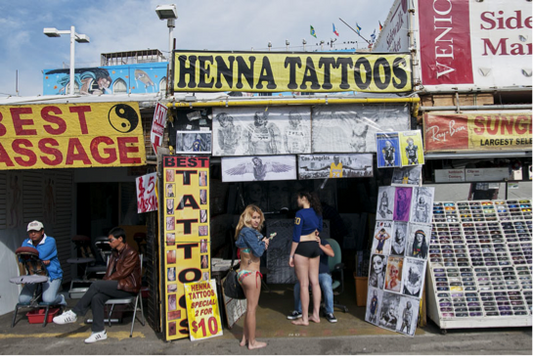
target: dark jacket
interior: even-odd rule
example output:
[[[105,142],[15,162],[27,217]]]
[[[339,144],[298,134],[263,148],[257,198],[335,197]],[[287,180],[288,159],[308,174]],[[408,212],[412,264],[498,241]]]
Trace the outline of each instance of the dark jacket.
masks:
[[[118,289],[133,293],[139,292],[141,285],[141,272],[140,259],[138,253],[125,242],[125,246],[121,251],[113,250],[112,256],[110,258],[106,273],[103,279],[106,280],[118,280]]]

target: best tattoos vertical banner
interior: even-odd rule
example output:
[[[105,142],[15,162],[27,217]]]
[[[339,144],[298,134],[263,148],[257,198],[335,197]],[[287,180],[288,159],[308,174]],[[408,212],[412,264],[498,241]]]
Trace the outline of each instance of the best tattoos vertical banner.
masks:
[[[160,200],[165,207],[161,209],[164,220],[164,240],[162,244],[163,276],[164,286],[163,299],[164,311],[163,322],[165,330],[166,341],[188,337],[189,335],[184,284],[202,280],[209,281],[210,275],[209,186],[209,157],[165,156],[163,160],[163,195]]]

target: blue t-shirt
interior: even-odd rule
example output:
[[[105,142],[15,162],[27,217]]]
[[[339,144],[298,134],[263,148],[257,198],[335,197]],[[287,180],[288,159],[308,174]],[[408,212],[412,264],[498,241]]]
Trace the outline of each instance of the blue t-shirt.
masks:
[[[32,247],[37,249],[39,253],[39,259],[45,261],[50,259],[50,264],[46,266],[49,275],[50,281],[57,279],[62,279],[63,274],[58,257],[56,243],[54,238],[45,234],[44,234],[43,238],[40,243],[36,246],[34,246],[32,240],[29,238],[25,239],[21,247]]]
[[[305,208],[297,211],[294,222],[293,235],[293,242],[299,242],[302,235],[308,235],[316,230],[321,231],[323,226],[322,217],[317,215],[313,208]]]
[[[320,260],[319,269],[319,274],[324,273],[328,273],[330,272],[329,267],[329,256],[325,254],[325,252],[321,250]],[[321,238],[321,244],[325,246],[330,245],[329,242],[325,239]]]

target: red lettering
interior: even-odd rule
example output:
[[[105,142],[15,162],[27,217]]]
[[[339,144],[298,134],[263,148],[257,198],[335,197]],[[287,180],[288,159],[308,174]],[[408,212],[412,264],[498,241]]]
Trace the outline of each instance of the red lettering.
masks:
[[[91,107],[89,106],[76,106],[74,107],[70,107],[69,109],[71,113],[76,113],[78,114],[78,118],[80,125],[81,133],[84,134],[88,134],[87,121],[85,114],[87,112],[91,112]]]
[[[477,116],[474,120],[474,125],[479,128],[474,128],[474,132],[479,135],[483,135],[485,131],[484,121],[485,121],[484,117],[482,116]]]
[[[114,144],[113,140],[111,138],[103,136],[99,136],[94,138],[91,142],[90,147],[91,154],[95,161],[102,164],[111,164],[117,160],[117,156],[115,148],[109,147],[101,149],[106,156],[105,157],[101,155],[98,146],[101,144],[106,144],[110,146]]]
[[[5,136],[7,132],[6,127],[2,124],[0,124],[0,136]],[[3,119],[3,116],[1,112],[0,115],[0,123]]]
[[[67,151],[67,158],[65,164],[68,165],[72,165],[74,161],[82,161],[86,165],[91,165],[91,162],[86,153],[81,143],[78,138],[70,138]]]
[[[29,159],[25,160],[21,157],[15,157],[14,159],[20,166],[29,167],[34,166],[37,161],[37,157],[33,151],[23,147],[27,147],[32,148],[33,146],[31,142],[27,139],[15,139],[12,144],[12,148],[14,152],[27,157]]]
[[[63,160],[63,156],[60,150],[49,146],[55,146],[55,147],[59,146],[58,142],[52,138],[46,138],[39,141],[38,146],[41,152],[45,154],[51,155],[55,158],[53,159],[46,156],[39,156],[43,163],[52,166],[56,166],[60,164]]]
[[[46,132],[52,135],[59,135],[65,133],[67,128],[65,121],[60,117],[52,115],[49,113],[58,114],[62,114],[60,108],[53,106],[45,106],[41,111],[41,116],[44,120],[53,124],[57,125],[57,128],[55,128],[50,125],[44,125],[43,127]]]
[[[128,153],[139,153],[138,141],[138,137],[118,137],[117,140],[118,150],[121,163],[126,164],[134,164],[141,163],[141,157],[128,157]]]
[[[15,107],[10,109],[11,114],[16,135],[18,136],[27,135],[37,135],[37,131],[34,129],[24,129],[24,125],[32,125],[34,124],[32,119],[22,119],[20,115],[27,114],[32,114],[32,109],[30,108],[19,107]]]
[[[513,134],[513,130],[514,120],[513,118],[509,119],[507,117],[501,116],[503,117],[500,117],[499,121],[501,129],[501,134],[504,135],[505,135],[505,131],[506,129],[509,134]],[[496,123],[498,119],[496,117],[495,119]]]
[[[6,166],[14,166],[14,164],[10,158],[8,153],[7,152],[4,148],[2,144],[0,142],[0,161],[1,163],[5,163]]]
[[[496,135],[498,131],[499,127],[498,126],[498,120],[496,119],[493,120],[489,115],[486,119],[486,129],[488,134],[492,135]],[[493,126],[490,125],[493,123]]]

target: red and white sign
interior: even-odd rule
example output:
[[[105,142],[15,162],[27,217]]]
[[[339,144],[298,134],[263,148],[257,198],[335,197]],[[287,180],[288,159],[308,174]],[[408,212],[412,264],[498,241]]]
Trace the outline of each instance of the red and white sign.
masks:
[[[383,29],[381,30],[378,38],[372,49],[373,52],[409,52],[409,38],[408,33],[409,25],[408,0],[396,0],[393,5],[386,20],[383,24]]]
[[[145,175],[136,178],[137,202],[138,209],[138,213],[143,213],[152,211],[156,211],[158,208],[158,202],[156,194],[156,190],[157,172],[156,172]]]
[[[443,86],[463,88],[489,88],[524,85],[531,86],[532,66],[532,19],[531,15],[532,3],[524,0],[493,0],[487,1],[457,0],[417,0],[417,17],[418,23],[420,67],[423,86]]]
[[[157,154],[157,148],[160,147],[162,142],[164,133],[164,129],[166,125],[166,120],[168,108],[160,103],[157,103],[154,112],[152,127],[150,137],[151,142],[155,153]]]

